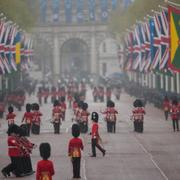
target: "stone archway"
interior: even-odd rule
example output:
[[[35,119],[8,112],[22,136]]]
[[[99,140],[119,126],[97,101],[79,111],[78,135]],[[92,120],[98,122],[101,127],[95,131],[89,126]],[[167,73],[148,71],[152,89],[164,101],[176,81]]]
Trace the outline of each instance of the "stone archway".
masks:
[[[90,66],[90,61],[89,48],[87,44],[82,39],[76,38],[71,38],[63,43],[60,50],[60,56],[61,54],[60,61],[60,72],[63,73],[67,73],[74,74],[78,72],[78,73],[85,72],[89,73],[91,71]]]

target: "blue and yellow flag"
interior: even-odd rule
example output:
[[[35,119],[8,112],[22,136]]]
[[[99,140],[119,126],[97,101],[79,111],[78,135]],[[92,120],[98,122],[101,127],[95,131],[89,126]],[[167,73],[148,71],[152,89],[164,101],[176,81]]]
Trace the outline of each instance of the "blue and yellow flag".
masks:
[[[21,46],[20,39],[21,41],[21,36],[20,32],[17,32],[16,36],[15,37],[15,58],[16,64],[20,64],[21,60]]]
[[[169,22],[170,39],[170,57],[168,65],[173,71],[180,72],[180,9],[178,9],[174,7],[169,6],[168,9],[169,14],[169,18],[170,24]]]

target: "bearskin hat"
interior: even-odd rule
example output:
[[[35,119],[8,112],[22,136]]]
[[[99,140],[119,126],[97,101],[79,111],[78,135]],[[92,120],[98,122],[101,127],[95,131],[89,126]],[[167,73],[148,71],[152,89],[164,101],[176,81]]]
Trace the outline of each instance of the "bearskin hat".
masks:
[[[19,134],[19,126],[15,124],[11,124],[13,125],[10,125],[7,131],[8,136],[10,136],[12,133]]]
[[[51,153],[51,148],[49,143],[41,143],[39,148],[40,152],[40,156],[45,160],[46,160],[50,157]]]
[[[65,102],[65,97],[61,97],[61,102]]]
[[[92,121],[97,122],[98,122],[99,116],[97,112],[92,112],[91,117]]]
[[[73,124],[72,127],[72,133],[73,137],[79,137],[80,133],[80,128],[78,124]]]
[[[140,99],[136,99],[133,104],[134,107],[143,107],[143,104],[141,100]]]
[[[34,105],[34,110],[39,111],[39,105],[40,104],[36,103]]]
[[[29,112],[31,111],[31,104],[27,103],[26,106],[26,111]]]
[[[172,100],[172,104],[177,106],[178,104],[178,100],[176,98]]]
[[[8,107],[8,112],[11,113],[14,111],[13,107],[11,106]]]
[[[82,108],[85,112],[86,111],[88,107],[88,104],[87,103],[83,103]]]
[[[55,100],[53,105],[54,107],[59,105],[59,101],[57,100]]]

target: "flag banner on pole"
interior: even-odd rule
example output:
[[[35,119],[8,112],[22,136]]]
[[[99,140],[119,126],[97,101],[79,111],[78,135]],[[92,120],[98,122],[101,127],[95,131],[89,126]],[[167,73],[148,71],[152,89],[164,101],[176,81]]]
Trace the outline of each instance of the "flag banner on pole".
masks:
[[[46,18],[47,4],[48,0],[40,0],[40,18],[41,22],[45,23],[46,22]]]
[[[168,7],[169,17],[169,23],[170,41],[170,57],[168,63],[168,67],[172,70],[176,72],[180,72],[180,9],[175,8],[175,7],[170,6]]]
[[[100,0],[101,8],[101,21],[107,21],[108,19],[108,0]]]
[[[60,0],[52,0],[52,5],[53,19],[54,22],[59,22],[59,18],[60,4]]]
[[[76,14],[77,18],[77,22],[81,23],[82,22],[84,21],[84,16],[83,12],[84,6],[84,1],[82,0],[77,0],[77,16]]]
[[[65,5],[65,19],[66,23],[71,23],[72,21],[72,0],[65,0],[64,7]]]
[[[91,21],[95,21],[96,16],[95,18],[96,11],[96,7],[95,9],[96,6],[96,4],[95,0],[88,0],[89,14],[89,18]]]
[[[21,53],[20,55],[21,49],[21,43],[19,42],[17,43],[16,44],[15,50],[16,54],[16,64],[20,64],[21,60]]]
[[[160,14],[162,26],[161,31],[161,58],[159,66],[160,70],[162,70],[167,67],[167,63],[169,59],[169,29],[168,22],[169,24],[168,19],[168,11],[166,10],[162,10],[162,12]]]

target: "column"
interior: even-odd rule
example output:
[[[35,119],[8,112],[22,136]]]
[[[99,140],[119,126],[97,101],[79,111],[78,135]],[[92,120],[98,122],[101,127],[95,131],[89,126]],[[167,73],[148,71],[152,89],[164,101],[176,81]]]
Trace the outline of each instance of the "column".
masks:
[[[177,89],[177,94],[179,94],[180,92],[180,73],[176,73],[176,77]]]
[[[54,55],[53,53],[54,58],[53,67],[55,76],[57,77],[60,73],[60,50],[58,38],[56,35],[54,38]]]
[[[163,74],[160,74],[160,88],[163,89],[164,87],[164,78]]]
[[[174,92],[174,78],[175,77],[171,76],[171,92]]]
[[[152,76],[153,82],[153,87],[155,90],[156,86],[156,76],[153,72]]]
[[[97,73],[97,67],[99,62],[97,62],[97,52],[98,50],[96,48],[96,39],[95,34],[96,33],[92,32],[91,39],[91,73]]]
[[[168,87],[168,77],[169,76],[165,75],[165,91],[167,92],[169,90]]]

